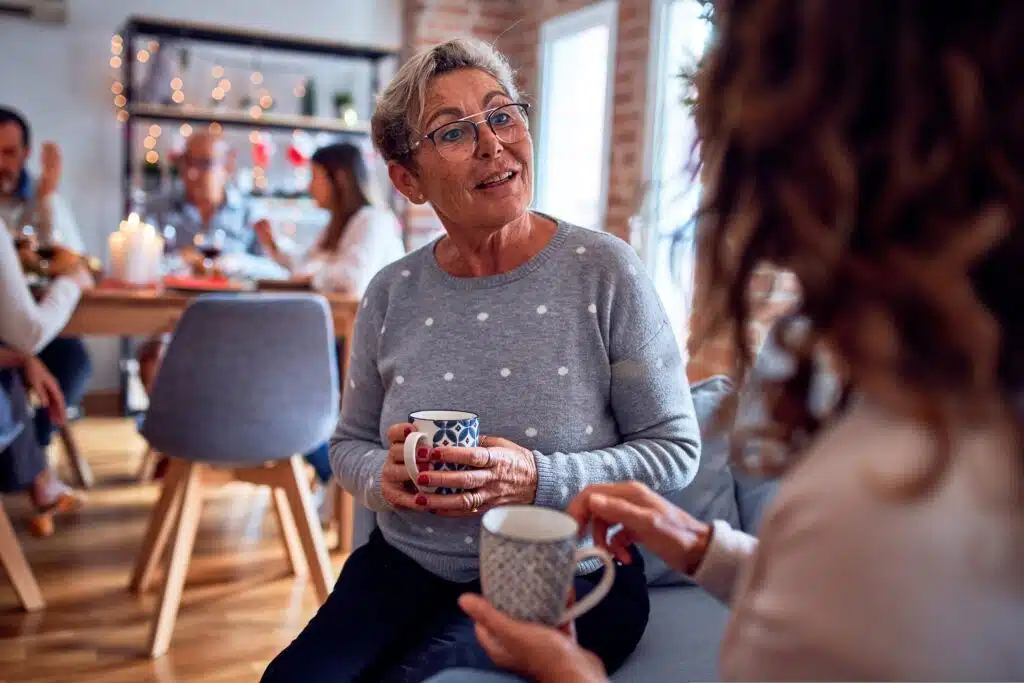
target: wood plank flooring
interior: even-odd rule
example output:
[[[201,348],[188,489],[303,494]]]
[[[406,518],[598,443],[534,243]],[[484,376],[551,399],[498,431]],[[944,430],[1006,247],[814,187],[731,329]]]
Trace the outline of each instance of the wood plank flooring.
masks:
[[[24,530],[29,509],[23,495],[3,498],[48,606],[41,612],[29,615],[20,610],[7,577],[0,571],[0,683],[126,683],[257,682],[268,662],[299,632],[318,607],[308,578],[293,577],[272,511],[273,503],[269,490],[230,482],[207,495],[181,608],[169,654],[155,662],[144,657],[149,621],[158,596],[133,597],[127,589],[131,568],[142,539],[146,517],[159,492],[156,485],[139,486],[133,480],[145,445],[128,420],[99,418],[82,420],[73,426],[76,438],[96,474],[96,488],[88,492],[88,505],[78,514],[57,519],[57,533],[49,539],[32,539]],[[343,557],[332,556],[335,579]],[[64,467],[58,450],[51,455]]]

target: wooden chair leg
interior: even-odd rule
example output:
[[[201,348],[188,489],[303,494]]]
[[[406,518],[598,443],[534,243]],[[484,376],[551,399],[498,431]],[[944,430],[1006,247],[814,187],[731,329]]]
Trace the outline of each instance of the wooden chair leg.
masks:
[[[353,542],[354,510],[354,501],[351,495],[335,482],[332,481],[330,494],[334,497],[333,503],[334,521],[336,528],[337,542],[336,549],[346,555],[351,553]]]
[[[31,612],[41,610],[45,605],[39,586],[24,555],[9,518],[0,501],[0,561],[11,581],[22,606],[26,611]]]
[[[79,449],[69,425],[66,424],[59,429],[59,434],[63,444],[66,455],[77,485],[82,488],[88,489],[93,486],[94,480],[91,468]]]
[[[323,533],[308,486],[303,476],[301,456],[294,456],[288,460],[277,464],[282,470],[281,486],[284,490],[293,516],[296,522],[299,536],[312,577],[314,586],[318,599],[322,602],[326,601],[331,589],[331,566]]]
[[[137,479],[138,483],[143,484],[151,483],[154,479],[157,464],[160,456],[151,446],[147,446],[147,449],[141,460],[139,469],[137,473]]]
[[[274,507],[276,515],[292,572],[297,576],[305,576],[308,572],[308,565],[302,550],[302,546],[295,520],[290,508],[286,492],[280,488],[272,488],[271,493],[273,497]]]
[[[152,622],[148,649],[151,657],[155,658],[163,656],[169,648],[180,604],[189,562],[198,528],[202,503],[201,465],[186,460],[181,476],[182,496],[180,514],[178,518],[159,605]]]
[[[161,495],[151,511],[142,545],[136,560],[130,583],[130,589],[136,593],[142,593],[149,587],[155,570],[159,563],[180,512],[184,481],[182,476],[187,467],[187,462],[172,458],[164,480]]]

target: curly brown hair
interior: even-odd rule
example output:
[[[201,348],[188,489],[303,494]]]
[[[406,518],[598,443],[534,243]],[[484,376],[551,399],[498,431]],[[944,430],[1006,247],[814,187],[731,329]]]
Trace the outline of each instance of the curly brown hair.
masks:
[[[742,378],[752,361],[745,334],[753,305],[750,284],[755,268],[766,263],[794,272],[802,289],[800,304],[775,327],[775,340],[798,361],[795,376],[773,386],[768,433],[796,454],[822,424],[808,409],[814,350],[825,348],[840,370],[846,395],[852,385],[900,414],[924,421],[944,438],[932,468],[910,486],[919,493],[933,488],[953,457],[949,444],[951,426],[1005,420],[1021,434],[1021,398],[1024,381],[1024,92],[1024,1],[990,0],[975,3],[938,0],[718,0],[715,9],[715,36],[696,79],[701,172],[707,185],[698,238],[708,271],[703,338],[728,330],[738,350],[735,373]],[[809,334],[787,334],[797,321],[809,325]],[[842,414],[844,400],[829,417]]]

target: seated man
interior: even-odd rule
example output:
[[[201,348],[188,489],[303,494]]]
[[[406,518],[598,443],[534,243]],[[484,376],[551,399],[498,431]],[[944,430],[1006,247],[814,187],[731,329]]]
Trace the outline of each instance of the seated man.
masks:
[[[85,249],[72,213],[57,192],[61,174],[61,158],[59,148],[52,142],[43,143],[40,158],[41,174],[34,179],[26,169],[31,149],[31,130],[25,118],[13,109],[0,107],[0,222],[5,223],[15,238],[29,234],[29,227],[39,243],[60,244],[80,253]],[[38,357],[57,380],[69,406],[78,406],[83,399],[91,373],[90,358],[84,342],[80,338],[58,337],[38,352]],[[47,411],[37,411],[34,425],[38,442],[44,450],[51,440],[54,426]]]

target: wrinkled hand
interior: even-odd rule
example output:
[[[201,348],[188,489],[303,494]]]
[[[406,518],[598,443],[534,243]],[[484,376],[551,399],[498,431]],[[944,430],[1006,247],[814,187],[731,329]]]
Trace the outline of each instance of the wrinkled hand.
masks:
[[[59,184],[62,170],[62,159],[59,147],[54,142],[46,142],[42,144],[40,161],[41,171],[36,188],[36,194],[39,199],[44,199],[50,196],[57,188]]]
[[[594,683],[607,681],[607,674],[600,658],[577,645],[574,632],[516,620],[498,611],[479,595],[465,594],[459,600],[460,607],[476,622],[476,636],[484,650],[499,667],[515,672],[539,683]]]
[[[411,424],[394,424],[387,430],[386,437],[390,444],[388,457],[381,474],[382,495],[389,504],[396,508],[405,509],[423,510],[423,506],[416,504],[416,490],[412,483],[404,461],[404,442],[407,435],[414,430]],[[422,465],[428,463],[428,450],[425,446],[420,449],[422,456],[418,454],[417,461]]]
[[[53,423],[57,425],[63,425],[66,419],[66,409],[64,396],[57,381],[41,361],[34,357],[27,358],[23,367],[23,376],[27,387],[37,397],[40,407],[47,410]]]
[[[439,488],[462,489],[458,494],[418,494],[417,501],[425,508],[443,516],[463,516],[476,515],[493,507],[511,504],[531,504],[536,500],[537,476],[536,463],[532,452],[506,439],[482,436],[477,447],[439,447],[430,451],[430,460],[469,466],[474,469],[454,471],[424,471],[419,476],[417,484]]]
[[[634,543],[641,543],[664,560],[673,569],[691,575],[696,571],[703,559],[711,535],[711,527],[688,514],[638,482],[600,484],[589,486],[570,503],[567,512],[576,519],[582,531],[592,522],[594,543],[608,550],[623,564],[631,564],[629,546]],[[622,529],[609,540],[608,529],[621,523]]]

